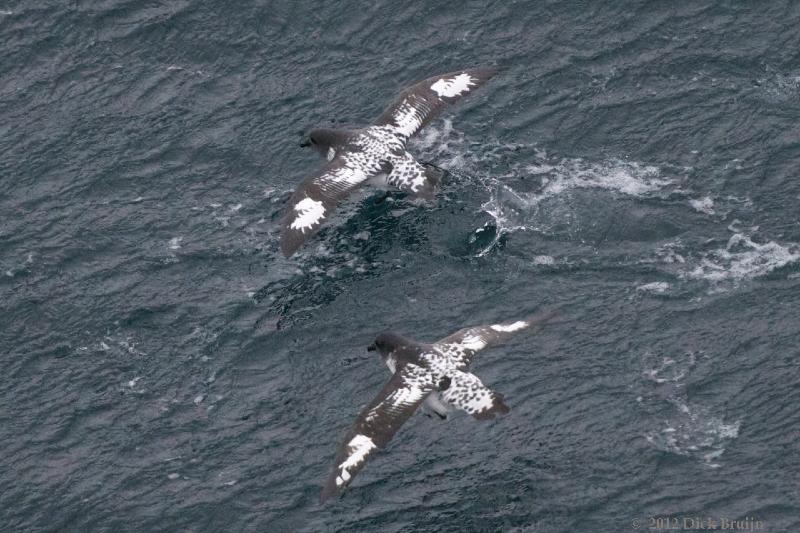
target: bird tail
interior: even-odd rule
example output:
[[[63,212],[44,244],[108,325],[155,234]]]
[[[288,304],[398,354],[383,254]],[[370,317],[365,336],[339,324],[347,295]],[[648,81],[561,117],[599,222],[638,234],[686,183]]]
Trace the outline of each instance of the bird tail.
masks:
[[[439,186],[446,171],[438,167],[427,163],[422,166],[424,166],[425,183],[420,190],[413,194],[415,198],[419,198],[430,202],[435,200],[435,194]]]

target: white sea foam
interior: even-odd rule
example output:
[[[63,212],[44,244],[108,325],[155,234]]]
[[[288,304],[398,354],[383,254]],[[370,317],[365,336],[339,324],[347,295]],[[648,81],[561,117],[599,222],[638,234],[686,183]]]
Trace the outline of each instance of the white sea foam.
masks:
[[[610,190],[632,196],[642,196],[659,190],[672,183],[669,179],[663,178],[658,167],[615,159],[592,162],[577,158],[563,158],[553,163],[546,162],[527,166],[527,171],[534,175],[544,175],[541,196],[560,194],[568,190],[578,188],[596,188]]]
[[[452,120],[444,119],[440,125],[429,126],[421,130],[416,136],[412,138],[410,143],[415,153],[420,154],[419,160],[435,161],[437,165],[449,170],[464,170],[468,155],[465,136],[453,127]]]
[[[126,353],[137,356],[147,356],[147,354],[137,348],[138,343],[133,336],[119,333],[109,335],[105,336],[99,344],[100,348],[104,351],[121,349]],[[105,341],[108,341],[108,345]]]
[[[687,279],[700,279],[713,282],[736,281],[760,277],[786,265],[797,262],[800,258],[800,248],[796,243],[782,244],[772,241],[761,244],[755,242],[749,237],[740,233],[736,233],[730,237],[725,247],[705,252],[699,259],[699,264],[681,275]]]
[[[676,240],[668,242],[657,249],[656,254],[662,262],[670,264],[682,264],[686,263],[686,259],[682,253],[682,242],[677,238]]]
[[[4,273],[7,277],[14,277],[18,273],[29,269],[34,263],[34,252],[29,252],[26,256],[25,262],[19,266],[10,268],[5,270]]]
[[[476,230],[475,234],[494,229],[493,239],[476,254],[480,256],[489,253],[504,234],[520,230],[529,230],[547,233],[557,227],[576,227],[580,225],[581,212],[571,207],[569,194],[580,189],[597,189],[634,198],[651,198],[676,193],[686,196],[687,206],[700,213],[723,216],[729,211],[726,206],[736,204],[740,209],[751,207],[750,198],[719,197],[720,206],[711,195],[691,195],[657,166],[615,158],[592,160],[554,156],[534,146],[493,141],[471,142],[447,120],[423,130],[414,147],[423,160],[433,160],[451,172],[469,174],[470,187],[481,184],[490,196],[482,205],[482,210],[492,217],[494,222]],[[714,284],[713,290],[718,291],[733,283],[762,276],[777,269],[800,260],[800,248],[797,244],[772,241],[756,242],[750,237],[759,227],[741,228],[734,220],[729,228],[733,233],[725,247],[697,253],[677,239],[662,245],[657,252],[660,262],[674,265],[671,269],[680,280],[702,280]],[[665,281],[636,287],[639,291],[660,294],[671,288]]]
[[[658,364],[649,363],[642,373],[647,383],[651,383],[642,396],[636,397],[637,404],[654,406],[659,411],[657,427],[645,433],[643,437],[655,447],[663,451],[697,459],[708,467],[715,468],[721,465],[715,461],[722,456],[728,441],[738,437],[741,421],[727,422],[712,412],[708,406],[688,402],[683,388],[684,380],[695,367],[697,356],[693,352],[674,357],[662,357]],[[669,404],[666,418],[663,412],[663,401]],[[650,359],[653,354],[646,354],[645,358]]]
[[[654,294],[662,294],[668,291],[670,287],[669,283],[665,282],[652,282],[635,287],[637,291],[646,292]]]
[[[794,99],[800,95],[800,76],[797,72],[791,73],[786,73],[776,72],[767,66],[767,76],[757,79],[757,83],[762,89],[762,95],[766,100],[779,103]]]
[[[664,422],[664,427],[659,431],[652,431],[645,435],[646,440],[657,448],[670,453],[697,458],[708,467],[717,468],[721,466],[716,460],[724,454],[726,442],[738,437],[741,421],[727,423],[721,418],[709,413],[708,409],[701,406],[687,404],[679,400],[673,400],[677,412],[672,418]]]
[[[569,203],[562,200],[573,191],[583,189],[599,189],[631,197],[647,197],[658,194],[675,182],[665,176],[659,167],[617,158],[594,160],[554,156],[533,145],[502,142],[491,139],[471,142],[447,120],[425,128],[414,142],[412,148],[422,161],[432,161],[456,175],[455,182],[484,188],[490,197],[482,205],[482,210],[494,218],[495,238],[479,252],[479,256],[489,253],[504,234],[520,230],[547,231],[555,225],[572,225],[572,218],[579,218],[581,213],[570,208]],[[561,205],[548,201],[562,196]],[[461,181],[459,173],[467,178]]]
[[[646,378],[655,383],[660,384],[670,382],[678,382],[684,378],[696,363],[696,356],[692,351],[676,359],[669,357],[663,357],[660,364],[654,368],[646,369],[643,373]]]
[[[555,264],[555,260],[552,256],[546,255],[538,255],[533,258],[533,263],[536,265],[551,265]]]
[[[571,225],[581,215],[567,206],[559,206],[557,213],[547,213],[547,208],[542,209],[552,198],[568,195],[572,190],[592,188],[601,189],[628,196],[641,197],[656,193],[670,184],[671,180],[662,177],[658,167],[615,159],[595,162],[588,162],[581,159],[563,158],[552,162],[544,160],[524,168],[521,175],[512,170],[512,177],[533,177],[540,180],[541,187],[534,192],[521,192],[504,183],[508,176],[490,179],[485,182],[490,194],[488,201],[482,203],[482,210],[494,218],[498,236],[478,255],[486,254],[496,243],[503,234],[519,230],[548,231],[555,225]],[[546,154],[538,149],[537,156],[544,159]]]
[[[689,203],[696,211],[711,215],[715,214],[714,207],[714,202],[712,198],[708,196],[698,199],[690,199]]]

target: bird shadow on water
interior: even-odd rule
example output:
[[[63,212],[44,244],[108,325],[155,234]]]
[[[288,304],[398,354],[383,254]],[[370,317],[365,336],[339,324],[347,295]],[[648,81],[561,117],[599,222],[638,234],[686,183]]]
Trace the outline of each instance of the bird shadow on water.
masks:
[[[314,310],[333,301],[353,283],[379,275],[384,271],[402,267],[403,263],[394,257],[404,251],[417,251],[426,244],[427,238],[419,219],[426,216],[424,208],[420,208],[407,201],[401,193],[387,198],[382,195],[375,195],[363,201],[355,208],[355,212],[342,223],[324,228],[307,245],[308,250],[299,254],[300,272],[293,276],[268,283],[254,293],[253,298],[258,304],[269,302],[267,314],[276,320],[276,328],[281,329],[309,319]]]

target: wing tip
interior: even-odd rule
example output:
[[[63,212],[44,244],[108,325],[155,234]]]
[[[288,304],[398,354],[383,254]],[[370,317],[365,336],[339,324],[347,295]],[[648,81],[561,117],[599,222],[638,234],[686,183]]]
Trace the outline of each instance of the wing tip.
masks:
[[[319,500],[319,504],[324,504],[331,498],[338,495],[340,491],[334,486],[329,482],[323,488],[320,493]]]
[[[476,76],[485,81],[507,70],[507,67],[502,65],[489,65],[485,66],[478,66],[473,68],[467,69],[463,71],[472,75]]]
[[[508,414],[511,410],[509,406],[505,403],[503,397],[501,396],[496,402],[495,404],[497,408],[497,412],[501,413],[502,414]]]
[[[285,258],[290,258],[297,250],[300,246],[301,243],[297,242],[284,233],[281,237],[280,242],[280,249]]]
[[[292,257],[297,250],[303,243],[303,239],[296,239],[288,232],[285,230],[281,236],[281,252],[286,259]]]
[[[563,306],[555,306],[537,312],[527,316],[524,320],[527,324],[527,329],[535,329],[551,322],[555,319],[557,319],[562,316]]]

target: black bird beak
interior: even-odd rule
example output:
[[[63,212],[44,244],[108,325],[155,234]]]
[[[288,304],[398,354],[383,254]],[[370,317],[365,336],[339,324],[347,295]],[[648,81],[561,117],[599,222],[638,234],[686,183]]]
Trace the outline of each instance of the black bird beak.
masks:
[[[300,143],[300,147],[307,147],[311,146],[311,142],[310,139],[305,139]]]
[[[373,343],[367,347],[367,351],[371,351],[369,352],[375,351],[377,350],[377,346]]]

